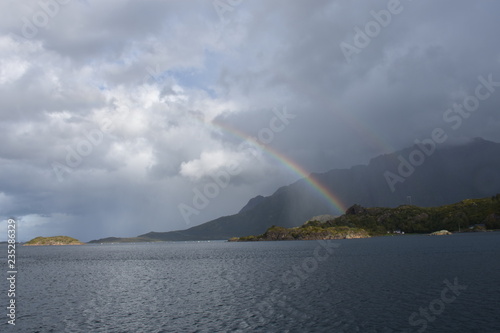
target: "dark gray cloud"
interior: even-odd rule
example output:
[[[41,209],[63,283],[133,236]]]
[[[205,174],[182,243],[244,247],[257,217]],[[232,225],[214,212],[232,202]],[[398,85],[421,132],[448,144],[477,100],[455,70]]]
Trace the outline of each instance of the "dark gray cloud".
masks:
[[[275,151],[302,166],[308,172],[319,172],[366,162],[373,156],[399,149],[430,136],[433,129],[441,126],[453,141],[479,136],[500,142],[500,90],[481,100],[476,110],[451,121],[448,109],[474,95],[481,78],[500,83],[500,46],[496,41],[500,24],[496,16],[500,7],[497,2],[443,1],[372,1],[368,2],[322,1],[147,1],[77,1],[49,0],[46,7],[34,1],[7,1],[0,4],[0,137],[0,214],[3,219],[15,215],[19,220],[19,235],[23,240],[40,235],[66,234],[85,240],[108,236],[130,236],[151,231],[181,229],[238,211],[251,196],[266,194],[301,177],[272,156]],[[196,194],[207,189],[214,191],[206,204],[195,206]],[[183,204],[194,208],[187,220],[178,207]],[[346,58],[346,44],[357,49]],[[291,115],[279,123],[278,111]],[[360,36],[358,28],[373,37]]]

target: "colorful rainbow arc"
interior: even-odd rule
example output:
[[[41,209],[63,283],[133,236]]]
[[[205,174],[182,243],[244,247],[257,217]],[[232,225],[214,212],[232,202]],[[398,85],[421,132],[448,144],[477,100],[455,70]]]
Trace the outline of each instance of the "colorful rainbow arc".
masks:
[[[334,195],[331,191],[312,176],[298,164],[283,154],[270,147],[263,144],[256,139],[251,137],[245,133],[226,124],[214,121],[209,123],[209,124],[244,141],[248,141],[261,148],[280,163],[302,178],[316,191],[329,202],[329,204],[333,207],[335,211],[342,213],[346,212],[346,208],[338,196]]]

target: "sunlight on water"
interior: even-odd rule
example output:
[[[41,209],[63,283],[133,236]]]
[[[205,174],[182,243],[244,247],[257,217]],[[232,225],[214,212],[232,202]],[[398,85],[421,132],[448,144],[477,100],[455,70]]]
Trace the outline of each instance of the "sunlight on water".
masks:
[[[416,332],[424,328],[429,332],[472,332],[481,327],[481,332],[500,331],[499,289],[500,271],[500,232],[437,237],[417,236],[383,237],[367,239],[334,241],[328,245],[313,241],[244,243],[204,242],[110,245],[90,245],[75,247],[23,247],[19,250],[18,315],[16,328],[7,328],[15,332],[325,332]],[[443,303],[445,309],[439,309],[442,290],[446,288],[445,279],[453,283],[455,279],[467,289],[458,291],[452,302]],[[430,320],[420,313],[420,308],[428,309]],[[451,300],[455,294],[448,292],[445,300]],[[1,295],[7,294],[2,283]],[[408,320],[415,313],[412,326]]]

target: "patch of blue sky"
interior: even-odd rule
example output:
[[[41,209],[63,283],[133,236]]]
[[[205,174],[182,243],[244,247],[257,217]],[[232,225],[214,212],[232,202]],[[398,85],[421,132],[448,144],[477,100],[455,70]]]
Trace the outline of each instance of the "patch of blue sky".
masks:
[[[104,91],[109,90],[108,86],[105,84],[98,84],[97,87],[100,91]]]
[[[190,89],[198,89],[203,90],[208,93],[211,97],[216,98],[216,92],[214,87],[219,74],[220,59],[213,53],[206,51],[203,65],[199,67],[172,69],[164,72],[167,76],[171,76],[180,86]]]

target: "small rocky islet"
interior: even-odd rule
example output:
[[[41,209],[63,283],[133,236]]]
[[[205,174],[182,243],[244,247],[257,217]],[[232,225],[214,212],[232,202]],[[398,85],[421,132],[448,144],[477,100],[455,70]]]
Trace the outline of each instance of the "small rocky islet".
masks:
[[[77,239],[71,237],[65,236],[55,236],[51,237],[37,237],[23,244],[25,246],[36,246],[57,245],[83,245],[86,243],[81,242]]]

